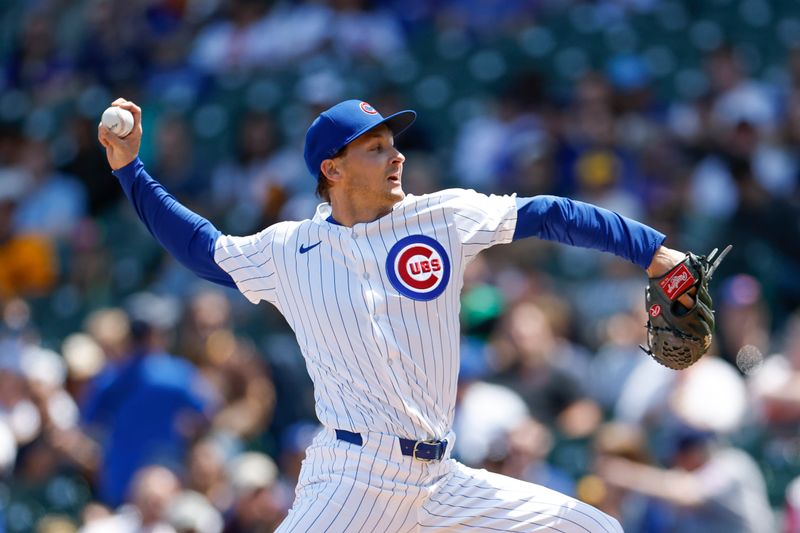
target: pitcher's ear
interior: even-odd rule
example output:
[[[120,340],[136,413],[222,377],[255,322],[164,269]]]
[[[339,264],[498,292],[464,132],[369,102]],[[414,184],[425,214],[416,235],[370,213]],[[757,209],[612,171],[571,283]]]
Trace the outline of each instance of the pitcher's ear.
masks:
[[[334,159],[327,159],[322,162],[321,167],[321,173],[328,179],[333,181],[337,181],[341,176],[339,166]]]

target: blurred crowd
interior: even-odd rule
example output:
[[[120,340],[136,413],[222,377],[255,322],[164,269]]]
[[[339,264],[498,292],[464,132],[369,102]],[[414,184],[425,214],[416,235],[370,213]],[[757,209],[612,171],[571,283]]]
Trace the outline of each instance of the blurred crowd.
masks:
[[[461,461],[573,494],[619,518],[627,532],[800,532],[800,86],[800,14],[794,0],[126,0],[4,0],[0,10],[0,533],[37,532],[259,533],[273,531],[290,507],[304,449],[317,431],[311,384],[292,334],[276,311],[194,278],[159,249],[125,201],[95,137],[101,111],[119,95],[143,107],[144,137],[141,155],[151,173],[182,201],[230,234],[250,234],[278,220],[308,218],[318,201],[301,155],[304,130],[317,113],[344,98],[363,98],[385,114],[411,107],[420,113],[418,124],[397,142],[407,158],[403,185],[413,194],[456,185],[488,193],[555,194],[591,202],[648,223],[668,235],[667,246],[702,253],[733,242],[734,249],[714,278],[718,331],[710,354],[685,372],[665,370],[642,354],[644,274],[636,267],[605,254],[531,240],[489,250],[470,264],[462,297],[462,355],[454,453]]]

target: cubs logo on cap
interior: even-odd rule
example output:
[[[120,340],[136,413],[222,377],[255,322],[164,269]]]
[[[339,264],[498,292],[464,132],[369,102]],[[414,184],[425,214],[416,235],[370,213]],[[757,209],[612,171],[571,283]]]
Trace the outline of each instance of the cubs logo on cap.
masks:
[[[360,109],[366,113],[372,115],[374,115],[378,113],[376,109],[372,107],[369,103],[365,102],[361,102],[359,105]]]
[[[386,269],[389,280],[393,287],[401,294],[409,298],[420,301],[428,301],[437,298],[446,288],[450,275],[450,261],[445,249],[439,242],[432,238],[422,235],[411,235],[400,240],[390,249],[386,262]]]

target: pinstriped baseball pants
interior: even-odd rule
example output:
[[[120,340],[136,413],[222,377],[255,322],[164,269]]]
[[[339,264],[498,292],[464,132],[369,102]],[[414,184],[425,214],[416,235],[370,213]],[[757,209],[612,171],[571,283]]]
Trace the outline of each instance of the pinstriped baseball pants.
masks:
[[[440,462],[424,463],[402,455],[396,437],[377,433],[362,433],[363,447],[337,440],[333,430],[323,429],[309,448],[302,467],[294,504],[288,516],[278,529],[279,533],[342,533],[493,532],[621,533],[622,529],[616,520],[587,504],[544,487],[481,470],[471,469],[449,458]]]

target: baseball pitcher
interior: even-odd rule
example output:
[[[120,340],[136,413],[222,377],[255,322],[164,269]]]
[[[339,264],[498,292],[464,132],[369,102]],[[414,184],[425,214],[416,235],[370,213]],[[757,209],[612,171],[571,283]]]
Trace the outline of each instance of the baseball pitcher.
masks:
[[[406,110],[385,118],[365,101],[343,101],[320,114],[307,130],[304,159],[324,201],[309,220],[280,222],[253,235],[238,237],[223,235],[210,222],[185,208],[147,173],[138,155],[142,132],[140,107],[120,98],[112,104],[128,110],[134,115],[134,130],[122,139],[100,124],[98,133],[114,173],[147,229],[179,261],[202,278],[239,290],[252,304],[267,301],[279,309],[295,333],[315,388],[316,412],[324,428],[307,450],[292,509],[278,532],[359,532],[488,531],[621,532],[617,521],[585,503],[537,485],[464,466],[450,457],[455,437],[452,431],[459,363],[459,298],[465,267],[483,249],[530,236],[607,251],[640,265],[651,278],[649,301],[654,336],[669,334],[678,341],[653,343],[647,351],[660,358],[664,346],[707,342],[680,331],[684,323],[709,322],[710,304],[704,293],[712,269],[710,261],[662,247],[665,236],[652,228],[592,205],[550,195],[525,198],[479,194],[473,190],[452,189],[419,196],[405,194],[401,185],[405,158],[394,145],[394,138],[411,125],[417,114]],[[703,297],[701,313],[688,293]],[[709,337],[713,321],[701,332]],[[675,326],[673,313],[683,321]]]

